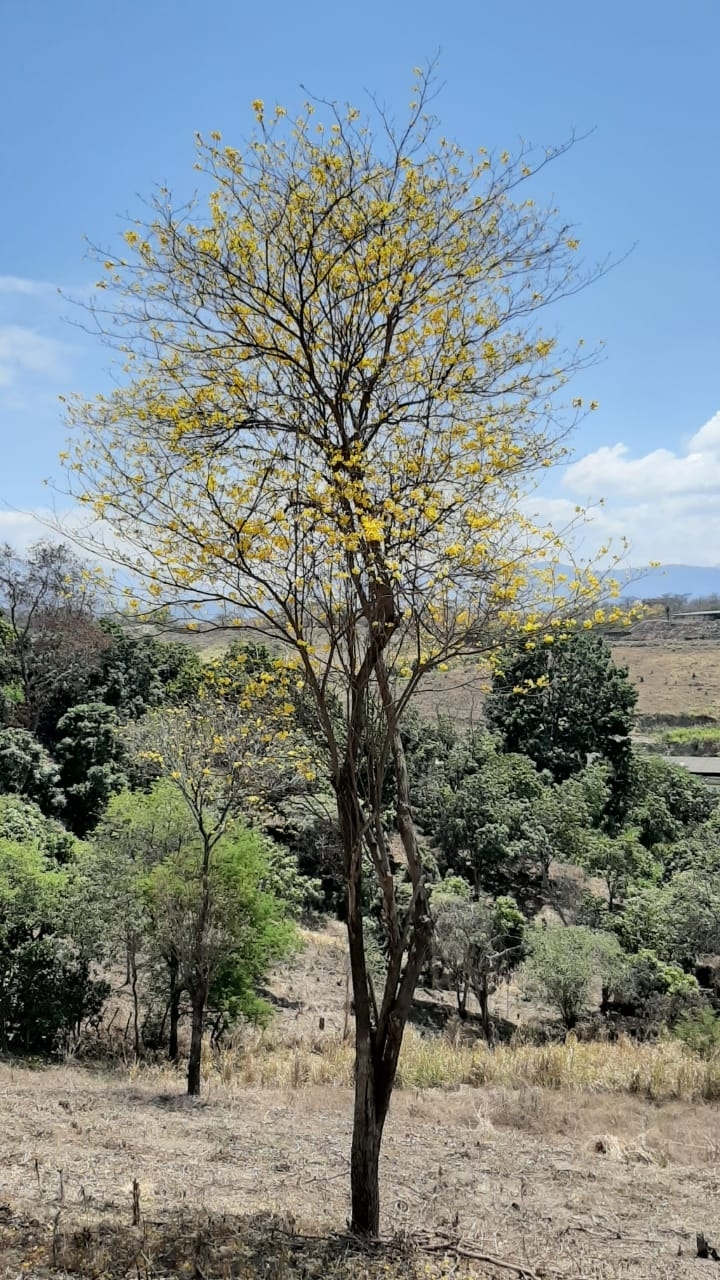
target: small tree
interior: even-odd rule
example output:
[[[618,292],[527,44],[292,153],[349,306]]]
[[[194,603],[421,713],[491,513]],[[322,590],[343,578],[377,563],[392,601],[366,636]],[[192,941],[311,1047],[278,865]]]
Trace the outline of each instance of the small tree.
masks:
[[[237,620],[292,647],[321,726],[338,814],[356,1020],[355,1103],[351,1163],[353,1228],[371,1234],[379,1228],[379,1153],[404,1030],[432,931],[401,732],[402,716],[427,673],[463,655],[487,654],[519,626],[529,635],[552,626],[600,588],[597,579],[579,579],[555,606],[553,565],[568,558],[563,539],[527,519],[521,491],[564,450],[566,430],[552,407],[565,380],[584,360],[578,347],[567,352],[539,326],[544,308],[596,275],[577,276],[575,239],[565,223],[520,195],[520,188],[558,152],[474,157],[441,138],[428,114],[428,76],[419,74],[407,123],[396,128],[381,111],[365,122],[356,110],[327,106],[327,129],[315,129],[311,102],[294,121],[255,102],[257,132],[242,152],[213,137],[200,145],[199,164],[214,185],[206,215],[176,208],[163,191],[149,223],[131,226],[120,255],[104,253],[103,301],[94,311],[101,332],[124,349],[122,382],[111,396],[71,409],[84,434],[69,462],[80,500],[118,534],[107,553],[145,578],[149,602],[179,601]],[[368,970],[363,913],[363,865],[372,866],[381,896],[389,964],[378,1000]],[[392,762],[392,806],[413,891],[407,911],[397,901],[389,851],[386,779]],[[330,714],[340,692],[340,723]]]
[[[209,869],[206,873],[199,840],[164,859],[147,877],[145,888],[154,923],[153,945],[167,955],[171,950],[178,958],[180,983],[190,994],[193,1016],[191,1052],[188,1079],[188,1093],[199,1093],[200,1062],[191,1058],[196,1049],[198,984],[204,992],[203,1023],[208,1006],[216,1011],[215,1037],[242,1015],[252,1022],[266,1019],[270,1007],[257,996],[257,988],[272,962],[288,954],[297,943],[297,935],[287,915],[285,903],[262,888],[271,875],[268,847],[257,834],[233,824],[215,846]]]
[[[573,1029],[587,1006],[594,982],[600,980],[607,986],[621,962],[621,950],[616,938],[610,934],[598,933],[582,926],[556,927],[536,926],[529,936],[530,955],[524,966],[524,979],[528,989],[538,991],[546,1001],[556,1009],[568,1031]]]
[[[626,809],[626,823],[637,829],[640,841],[648,849],[665,844],[671,844],[693,833],[718,808],[718,798],[704,782],[670,760],[640,751],[632,752],[629,770],[629,790]]]
[[[272,796],[281,796],[301,785],[301,776],[312,771],[302,744],[294,742],[287,722],[293,706],[286,702],[283,691],[286,668],[280,663],[277,688],[273,679],[248,677],[240,705],[222,697],[222,688],[214,689],[216,673],[210,672],[210,689],[191,706],[149,713],[131,729],[128,739],[140,762],[154,775],[163,777],[180,794],[196,838],[182,865],[178,887],[184,873],[189,875],[187,858],[197,860],[197,875],[189,876],[186,926],[191,934],[183,939],[183,984],[188,993],[193,1014],[188,1074],[188,1093],[199,1094],[202,1041],[213,970],[211,940],[215,890],[219,882],[213,869],[217,846],[238,814]],[[248,708],[263,704],[266,718],[247,714]],[[172,874],[169,862],[164,862],[161,879]]]
[[[96,612],[99,602],[98,578],[79,561],[68,545],[40,541],[33,546],[23,559],[7,544],[0,546],[0,608],[6,620],[6,651],[12,659],[14,677],[21,696],[15,707],[17,722],[51,747],[57,719],[72,705],[82,700],[100,663],[107,641],[97,621]]]
[[[591,874],[604,880],[608,896],[608,908],[612,913],[632,882],[652,882],[657,876],[659,869],[646,849],[639,841],[637,830],[623,830],[614,838],[597,831],[587,832],[575,860]]]
[[[501,755],[489,742],[483,758],[473,762],[473,770],[452,785],[448,778],[442,792],[443,801],[436,818],[437,826],[431,826],[428,833],[437,844],[444,869],[465,876],[472,885],[476,896],[511,891],[520,894],[537,883],[552,856],[548,835],[539,818],[539,807],[548,779],[539,774],[532,761],[521,755]]]
[[[488,1044],[492,1042],[492,1026],[489,1009],[489,997],[521,961],[523,952],[523,934],[526,922],[513,899],[500,897],[494,902],[453,900],[444,896],[435,912],[435,949],[440,961],[452,978],[461,1019],[467,1017],[467,997],[472,990],[479,1003],[484,1034]]]
[[[147,793],[125,791],[113,797],[90,842],[79,854],[81,877],[74,887],[77,906],[98,922],[102,930],[108,958],[122,956],[126,964],[126,981],[130,986],[133,1003],[133,1025],[136,1056],[141,1053],[140,999],[141,987],[138,963],[143,954],[151,965],[161,968],[169,1018],[169,1058],[174,1062],[178,1055],[178,1030],[182,992],[179,955],[172,939],[162,932],[166,945],[160,945],[161,931],[145,891],[146,880],[154,868],[172,856],[176,856],[197,842],[197,829],[180,794],[171,783],[160,781]]]

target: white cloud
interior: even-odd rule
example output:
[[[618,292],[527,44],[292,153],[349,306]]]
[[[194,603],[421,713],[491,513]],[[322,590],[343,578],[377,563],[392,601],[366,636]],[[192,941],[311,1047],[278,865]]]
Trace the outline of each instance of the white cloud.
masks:
[[[53,338],[21,325],[0,325],[0,387],[9,387],[27,376],[54,379],[61,377],[66,367],[65,348],[64,344]]]
[[[57,287],[49,282],[35,280],[21,277],[6,275],[0,275],[0,295],[18,295],[28,297],[45,297],[50,294],[57,294]]]
[[[638,565],[653,560],[709,566],[720,565],[720,411],[690,437],[685,448],[674,451],[662,447],[634,457],[624,442],[602,447],[567,466],[561,482],[573,498],[540,499],[532,505],[558,525],[570,520],[577,505],[595,504],[604,499],[603,507],[593,506],[593,521],[580,540],[586,550],[610,538],[618,549],[623,536],[630,542],[629,562]]]
[[[612,494],[643,497],[698,494],[720,491],[720,411],[690,439],[687,450],[681,454],[665,449],[658,449],[636,458],[631,457],[629,448],[623,443],[603,447],[568,466],[563,484],[575,492],[591,491],[608,497]]]
[[[24,554],[32,543],[42,540],[56,541],[61,540],[51,527],[53,516],[49,510],[25,511],[8,510],[0,510],[0,543],[8,543],[19,553]]]

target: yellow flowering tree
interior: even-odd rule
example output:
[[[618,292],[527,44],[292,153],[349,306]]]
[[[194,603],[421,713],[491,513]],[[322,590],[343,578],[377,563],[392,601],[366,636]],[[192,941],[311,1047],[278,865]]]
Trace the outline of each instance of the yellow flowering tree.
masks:
[[[403,1032],[432,930],[400,733],[401,716],[426,674],[463,656],[489,652],[515,628],[550,628],[599,585],[592,576],[566,582],[554,617],[555,565],[568,557],[561,537],[529,519],[524,498],[534,479],[561,456],[573,412],[561,417],[557,394],[584,358],[580,346],[566,351],[540,323],[547,306],[588,282],[576,269],[577,242],[552,210],[537,207],[523,192],[539,169],[566,149],[518,156],[469,155],[442,137],[428,111],[428,79],[419,71],[407,122],[397,127],[377,108],[365,119],[355,109],[307,103],[296,119],[255,102],[256,130],[241,150],[225,144],[218,133],[198,142],[198,167],[208,200],[180,208],[161,190],[149,219],[127,230],[122,257],[108,256],[94,313],[102,335],[125,352],[124,374],[112,395],[70,406],[80,436],[67,458],[72,492],[114,532],[108,554],[144,577],[150,601],[182,600],[289,645],[321,721],[337,808],[347,890],[347,923],[356,1015],[355,1109],[351,1159],[352,1224],[360,1232],[378,1231],[378,1158]],[[375,991],[367,965],[361,894],[363,852],[372,864],[382,898],[388,960],[383,990]],[[392,764],[397,822],[412,890],[409,909],[398,906],[382,815],[381,785]],[[328,709],[339,694],[341,722]]]

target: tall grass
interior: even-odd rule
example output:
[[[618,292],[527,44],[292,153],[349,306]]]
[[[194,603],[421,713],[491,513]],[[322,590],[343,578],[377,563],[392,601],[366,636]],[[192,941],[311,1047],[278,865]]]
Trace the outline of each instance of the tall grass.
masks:
[[[490,1051],[483,1043],[472,1046],[456,1045],[442,1037],[423,1037],[411,1029],[405,1035],[396,1084],[401,1088],[445,1088],[495,1086],[507,1088],[539,1087],[557,1090],[589,1090],[640,1095],[653,1100],[720,1101],[720,1053],[705,1059],[678,1041],[667,1040],[645,1045],[623,1038],[616,1042],[576,1042],[572,1037],[564,1044],[542,1046],[502,1045]],[[350,1086],[353,1076],[353,1051],[351,1043],[332,1036],[288,1046],[261,1035],[241,1045],[204,1057],[204,1076],[229,1088],[250,1086],[292,1088],[316,1085]]]

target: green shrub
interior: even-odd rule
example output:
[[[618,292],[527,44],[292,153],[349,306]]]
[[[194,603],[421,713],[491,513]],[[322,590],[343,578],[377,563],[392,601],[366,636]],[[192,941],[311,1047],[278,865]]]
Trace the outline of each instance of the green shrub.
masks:
[[[694,1052],[706,1059],[713,1057],[720,1051],[720,1019],[710,1007],[704,1006],[686,1013],[678,1021],[674,1029],[674,1036],[685,1044]]]

